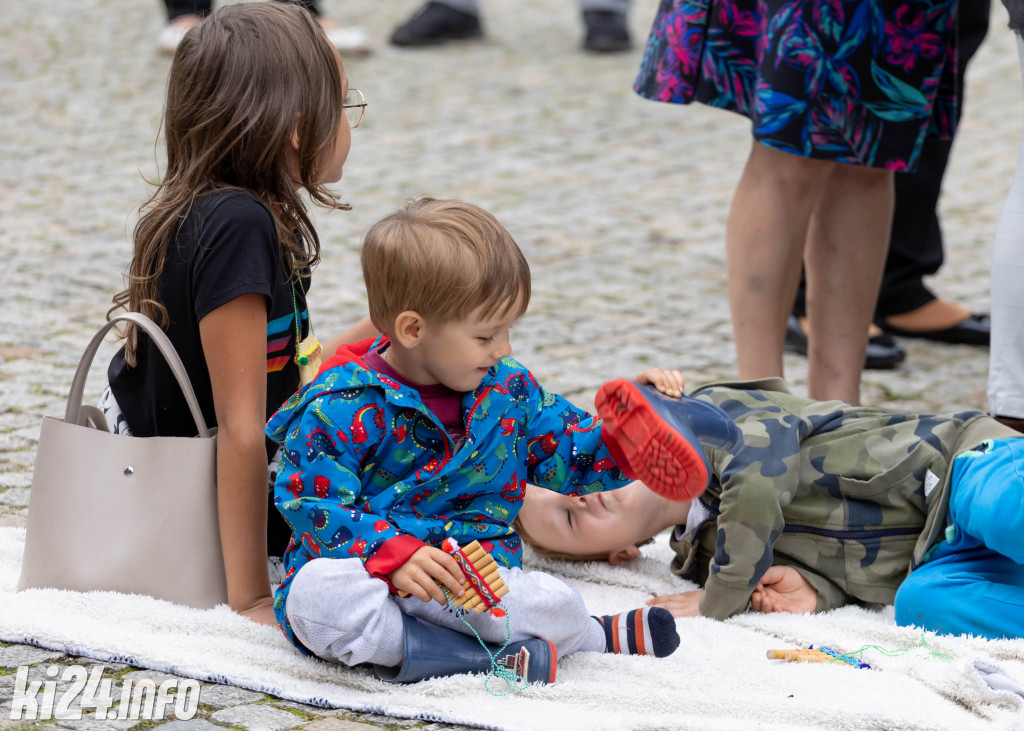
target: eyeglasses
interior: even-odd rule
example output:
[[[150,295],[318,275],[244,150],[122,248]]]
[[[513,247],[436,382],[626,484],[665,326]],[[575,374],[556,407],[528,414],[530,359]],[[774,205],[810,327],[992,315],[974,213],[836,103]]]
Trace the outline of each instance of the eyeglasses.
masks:
[[[341,106],[344,111],[345,116],[351,129],[358,127],[363,117],[367,103],[363,94],[358,89],[350,88],[347,95],[344,99]]]

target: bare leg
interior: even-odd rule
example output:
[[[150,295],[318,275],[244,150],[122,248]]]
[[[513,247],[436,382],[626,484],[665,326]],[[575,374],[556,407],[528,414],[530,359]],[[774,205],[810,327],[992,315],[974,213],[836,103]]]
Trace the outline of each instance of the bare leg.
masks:
[[[750,379],[783,375],[782,355],[786,323],[799,282],[801,261],[811,215],[829,172],[837,164],[796,156],[755,142],[730,207],[726,239],[728,287],[740,379]]]
[[[870,325],[884,266],[893,209],[893,172],[851,165],[837,164],[829,176],[811,219],[805,253],[807,281],[808,339],[808,393],[811,398],[822,400],[840,399],[854,404],[859,403],[859,387]]]
[[[887,325],[905,330],[918,331],[938,330],[952,327],[966,319],[972,314],[971,310],[955,302],[941,299],[934,299],[923,305],[907,312],[885,317],[885,321]]]

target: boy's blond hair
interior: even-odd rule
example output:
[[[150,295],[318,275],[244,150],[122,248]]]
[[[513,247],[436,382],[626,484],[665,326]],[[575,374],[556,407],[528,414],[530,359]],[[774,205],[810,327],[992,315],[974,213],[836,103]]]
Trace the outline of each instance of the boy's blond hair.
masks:
[[[522,521],[517,516],[513,521],[512,526],[515,531],[525,543],[531,547],[537,554],[544,557],[568,560],[585,561],[607,561],[608,557],[608,552],[596,554],[572,554],[564,552],[553,551],[548,549],[525,529]]]
[[[545,547],[543,542],[539,541],[536,535],[530,535],[517,515],[512,521],[512,529],[516,531],[523,543],[530,547],[538,555],[547,558],[559,558],[568,561],[607,561],[610,554],[607,550],[599,553],[567,553],[563,551],[553,551]],[[646,539],[635,544],[637,548],[653,543],[654,539]]]
[[[513,519],[512,527],[525,543],[531,547],[538,555],[549,558],[578,561],[608,561],[610,555],[608,551],[589,554],[583,553],[570,553],[550,550],[544,546],[542,542],[528,532],[519,516]],[[653,542],[654,538],[648,538],[634,544],[639,547]]]
[[[527,309],[531,293],[530,266],[512,237],[494,216],[475,205],[461,201],[420,198],[410,201],[372,226],[366,234],[362,248],[361,260],[371,320],[382,332],[388,332],[401,311],[414,310],[427,319],[441,323],[464,318],[482,305],[481,317],[488,317],[518,307],[520,316]]]

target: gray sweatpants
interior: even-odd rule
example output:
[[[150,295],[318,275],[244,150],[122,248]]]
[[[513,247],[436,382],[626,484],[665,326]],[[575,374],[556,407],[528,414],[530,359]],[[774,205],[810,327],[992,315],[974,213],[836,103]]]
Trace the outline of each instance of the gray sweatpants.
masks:
[[[287,599],[286,613],[296,637],[307,649],[323,659],[347,665],[369,663],[396,667],[403,659],[402,613],[467,634],[472,634],[452,608],[410,597],[403,599],[391,594],[385,582],[369,575],[359,559],[317,558],[304,565],[293,579]],[[554,644],[560,657],[579,651],[604,651],[605,641],[603,628],[587,611],[581,596],[563,582],[545,573],[499,568],[499,574],[510,590],[501,601],[507,612],[512,642],[543,636]],[[485,613],[477,614],[471,611],[463,615],[484,641],[500,645],[506,641],[506,620]]]
[[[579,0],[581,12],[594,11],[607,11],[616,12],[624,15],[628,13],[631,0]],[[438,2],[459,11],[469,14],[476,15],[480,14],[479,0],[435,0]]]

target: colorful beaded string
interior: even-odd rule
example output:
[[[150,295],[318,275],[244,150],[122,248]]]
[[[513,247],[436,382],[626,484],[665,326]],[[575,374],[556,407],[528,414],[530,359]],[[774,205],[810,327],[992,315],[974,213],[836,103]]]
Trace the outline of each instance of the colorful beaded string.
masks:
[[[891,650],[875,645],[866,645],[859,649],[848,653],[839,653],[837,658],[846,662],[855,661],[860,661],[853,656],[859,656],[869,650],[876,651],[887,657],[899,657],[915,649],[924,648],[931,657],[946,660],[951,659],[949,655],[932,649],[928,643],[924,634],[921,634],[920,644],[915,647]],[[821,647],[816,647],[812,645],[811,648],[827,651],[827,648]]]
[[[490,659],[490,668],[485,679],[484,686],[486,692],[493,697],[501,697],[509,695],[514,692],[525,690],[528,685],[527,679],[518,675],[497,662],[497,658],[505,649],[511,641],[510,621],[506,610],[502,612],[506,625],[506,639],[499,649],[495,653],[491,653],[486,643],[465,617],[466,611],[453,605],[456,615],[469,629],[476,638]],[[490,689],[489,684],[496,676],[505,683],[504,691],[496,692]],[[454,596],[443,587],[441,587],[450,603]],[[500,598],[496,601],[500,604]],[[457,555],[455,560],[459,560]]]

